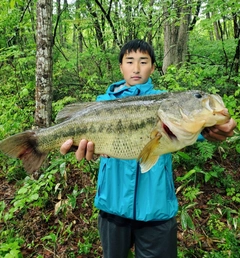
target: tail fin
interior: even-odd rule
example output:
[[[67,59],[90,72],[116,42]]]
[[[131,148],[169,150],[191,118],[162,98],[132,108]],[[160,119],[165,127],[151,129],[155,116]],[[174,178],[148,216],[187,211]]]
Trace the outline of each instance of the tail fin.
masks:
[[[38,169],[47,155],[47,153],[43,153],[37,150],[37,137],[35,132],[30,130],[12,136],[0,142],[0,151],[9,156],[14,158],[18,158],[22,160],[24,168],[27,172],[32,173]]]

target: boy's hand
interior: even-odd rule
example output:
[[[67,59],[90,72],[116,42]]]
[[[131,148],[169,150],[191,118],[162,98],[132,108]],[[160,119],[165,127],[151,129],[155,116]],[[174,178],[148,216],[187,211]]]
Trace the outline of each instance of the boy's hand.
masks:
[[[205,128],[202,132],[202,134],[207,140],[212,141],[222,141],[226,140],[227,137],[229,137],[233,136],[234,132],[233,131],[236,127],[237,123],[232,119],[229,120],[229,121],[222,125],[216,125],[212,127]]]
[[[91,160],[93,157],[94,150],[94,146],[93,142],[88,142],[88,141],[84,139],[80,141],[77,151],[75,153],[77,160],[81,160],[84,158],[88,159],[86,160]],[[73,142],[72,139],[70,139],[63,143],[63,144],[60,148],[60,152],[61,154],[65,154],[69,151],[72,146]]]

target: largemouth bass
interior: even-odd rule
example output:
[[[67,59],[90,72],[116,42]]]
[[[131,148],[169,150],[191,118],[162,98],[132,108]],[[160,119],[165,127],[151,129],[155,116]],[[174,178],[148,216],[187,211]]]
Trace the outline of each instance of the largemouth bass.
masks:
[[[95,154],[105,154],[111,157],[122,159],[138,159],[141,167],[141,172],[147,172],[157,161],[160,155],[167,153],[174,152],[194,143],[204,128],[222,124],[229,120],[230,116],[220,96],[206,93],[199,91],[188,91],[182,92],[132,97],[108,101],[76,104],[71,104],[67,106],[58,114],[57,119],[60,123],[48,128],[36,130],[29,130],[12,136],[0,142],[0,151],[11,157],[20,158],[23,162],[25,170],[31,173],[37,170],[41,165],[47,154],[52,150],[60,147],[67,139],[72,138],[74,146],[78,146],[81,139],[86,139],[95,143]]]

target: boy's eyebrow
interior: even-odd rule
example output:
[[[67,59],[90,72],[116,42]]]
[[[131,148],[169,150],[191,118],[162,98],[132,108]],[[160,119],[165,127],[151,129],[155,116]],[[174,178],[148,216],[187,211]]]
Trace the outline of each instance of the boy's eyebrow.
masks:
[[[149,57],[147,56],[142,56],[144,57],[140,57],[140,59],[149,59]],[[126,59],[134,59],[134,57],[128,56],[127,55]]]

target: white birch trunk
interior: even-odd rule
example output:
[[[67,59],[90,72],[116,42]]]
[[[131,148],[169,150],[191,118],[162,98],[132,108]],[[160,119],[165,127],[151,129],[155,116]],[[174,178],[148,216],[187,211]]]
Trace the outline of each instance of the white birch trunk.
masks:
[[[36,103],[35,118],[35,122],[36,126],[41,127],[46,127],[50,126],[51,122],[52,100],[52,47],[53,43],[52,32],[52,8],[53,4],[52,0],[37,0],[37,35],[36,66],[36,88],[35,99]]]

